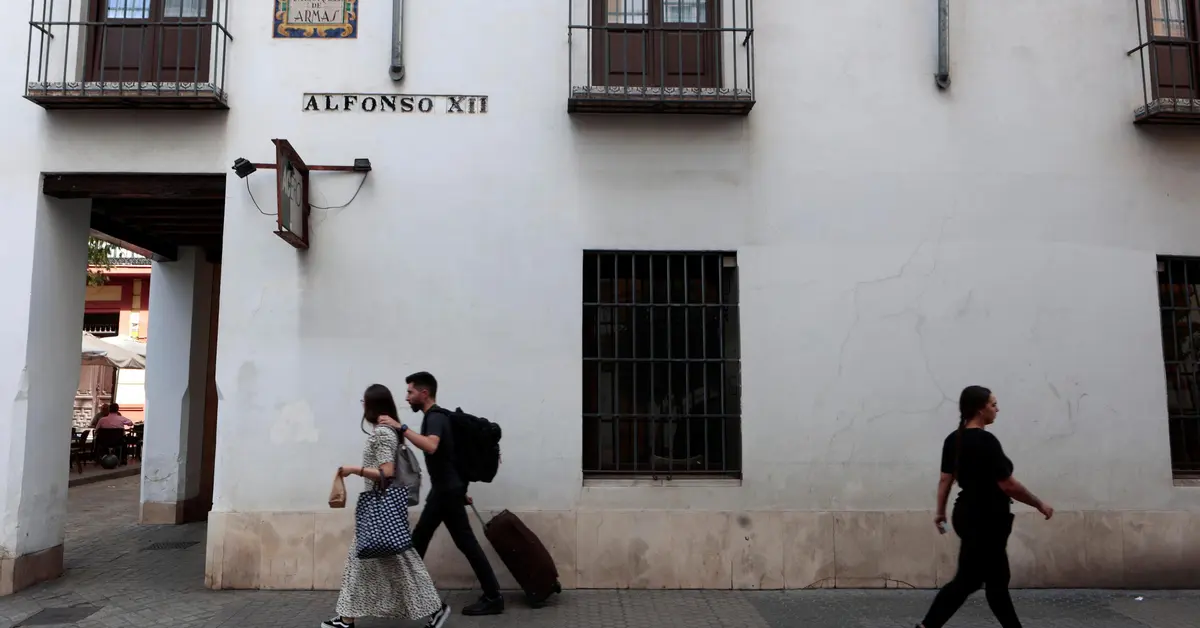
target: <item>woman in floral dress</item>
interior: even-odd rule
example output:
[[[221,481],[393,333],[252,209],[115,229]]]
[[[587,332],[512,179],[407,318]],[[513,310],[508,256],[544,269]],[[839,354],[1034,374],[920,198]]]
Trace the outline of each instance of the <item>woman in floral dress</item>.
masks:
[[[322,628],[353,628],[356,617],[371,617],[412,620],[429,617],[428,628],[441,628],[450,614],[450,608],[443,603],[421,558],[414,548],[399,555],[370,559],[358,559],[356,551],[356,539],[352,539],[348,552],[340,593],[336,607],[337,616],[322,623]],[[376,490],[381,477],[393,477],[395,456],[400,443],[396,430],[376,424],[380,415],[398,416],[392,393],[384,386],[375,384],[367,388],[363,396],[364,420],[373,426],[363,452],[362,466],[343,466],[340,471],[342,476],[357,475],[364,477],[367,490]]]

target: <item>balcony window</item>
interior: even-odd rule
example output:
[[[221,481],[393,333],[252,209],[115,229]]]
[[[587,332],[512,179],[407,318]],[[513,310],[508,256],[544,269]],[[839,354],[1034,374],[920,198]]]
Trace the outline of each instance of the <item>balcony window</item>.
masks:
[[[1195,0],[1134,0],[1140,18],[1139,45],[1129,52],[1141,64],[1142,90],[1142,101],[1135,112],[1135,123],[1169,123],[1200,124],[1200,49],[1197,41],[1200,36],[1197,19],[1200,6]]]
[[[150,17],[150,0],[108,0],[106,8],[106,17],[110,20],[119,20],[144,19],[148,20]]]
[[[746,114],[753,105],[752,0],[567,0],[571,3],[571,91],[568,110],[577,113],[626,112],[649,112]]]
[[[1186,4],[1185,0],[1148,0],[1150,30],[1152,37],[1167,38],[1187,38],[1187,23]]]
[[[225,56],[231,36],[222,24],[231,0],[93,0],[84,3],[71,15],[52,0],[33,0],[35,20],[31,23],[26,97],[48,108],[119,108],[134,107],[227,109],[224,90]]]

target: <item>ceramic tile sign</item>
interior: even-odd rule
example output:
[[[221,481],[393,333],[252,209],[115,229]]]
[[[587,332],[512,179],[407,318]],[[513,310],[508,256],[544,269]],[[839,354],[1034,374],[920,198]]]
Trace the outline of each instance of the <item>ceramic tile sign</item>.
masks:
[[[357,8],[358,0],[275,0],[275,9],[273,38],[300,38],[351,39],[357,37]]]

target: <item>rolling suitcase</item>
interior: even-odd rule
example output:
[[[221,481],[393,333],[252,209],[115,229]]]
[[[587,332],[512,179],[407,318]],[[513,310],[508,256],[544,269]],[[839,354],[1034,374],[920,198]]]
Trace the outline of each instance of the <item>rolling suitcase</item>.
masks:
[[[485,523],[472,503],[471,508],[483,526],[484,534],[524,592],[527,603],[534,608],[541,607],[552,594],[562,593],[556,566],[550,554],[538,537],[515,515],[507,510],[501,512]]]

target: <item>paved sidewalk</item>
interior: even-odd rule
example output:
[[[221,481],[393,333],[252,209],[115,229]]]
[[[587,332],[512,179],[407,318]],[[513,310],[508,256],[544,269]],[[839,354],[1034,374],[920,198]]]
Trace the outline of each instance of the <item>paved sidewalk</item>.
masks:
[[[96,628],[192,627],[314,628],[331,613],[335,592],[256,592],[209,591],[203,588],[204,526],[136,526],[138,478],[126,478],[71,489],[66,554],[68,573],[64,578],[0,600],[0,628],[20,626],[72,626]],[[544,628],[912,628],[934,596],[931,591],[820,591],[777,592],[659,591],[567,591],[542,610],[527,610],[516,595],[504,616],[481,618],[452,617],[447,627]],[[1015,593],[1017,608],[1027,626],[1042,628],[1193,628],[1200,625],[1200,592],[1147,592],[1140,601],[1138,592],[1029,591]],[[996,627],[981,593],[974,597],[951,623],[952,628]],[[449,602],[458,609],[474,597],[468,592],[452,592]],[[394,622],[360,620],[362,628],[404,625]]]
[[[75,468],[71,469],[68,486],[73,487],[104,482],[111,482],[122,478],[140,475],[140,462],[134,460],[124,466],[120,466],[115,469],[106,469],[94,464],[90,464],[84,467],[83,473],[77,473]]]

